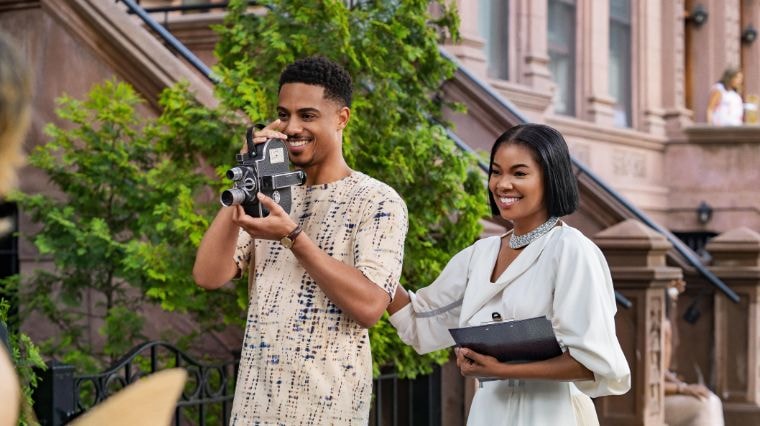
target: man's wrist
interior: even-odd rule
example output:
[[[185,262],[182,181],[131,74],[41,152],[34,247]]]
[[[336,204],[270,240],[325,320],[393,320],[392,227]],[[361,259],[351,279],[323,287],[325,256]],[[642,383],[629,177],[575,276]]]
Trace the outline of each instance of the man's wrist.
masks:
[[[295,243],[296,240],[303,231],[301,226],[297,225],[295,229],[286,235],[281,238],[280,241],[281,245],[286,248],[291,249]]]

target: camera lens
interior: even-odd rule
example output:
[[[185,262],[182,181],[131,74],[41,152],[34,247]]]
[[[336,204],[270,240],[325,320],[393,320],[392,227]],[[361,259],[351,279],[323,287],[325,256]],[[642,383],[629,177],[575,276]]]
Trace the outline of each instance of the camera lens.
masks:
[[[234,188],[227,190],[223,191],[220,198],[221,203],[225,206],[229,206],[242,204],[246,198],[246,194],[243,190]]]
[[[243,176],[243,170],[239,167],[234,167],[230,169],[226,172],[226,174],[227,178],[234,181],[240,180]]]

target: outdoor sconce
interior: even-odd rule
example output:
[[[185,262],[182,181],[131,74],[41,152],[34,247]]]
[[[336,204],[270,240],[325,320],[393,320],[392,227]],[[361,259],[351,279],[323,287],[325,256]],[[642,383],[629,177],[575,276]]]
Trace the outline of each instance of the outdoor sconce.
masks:
[[[696,210],[698,222],[703,225],[710,221],[713,211],[712,207],[704,201],[701,201]]]
[[[693,23],[696,28],[700,27],[707,21],[709,14],[702,4],[697,4],[691,12],[686,14],[686,21]]]
[[[741,34],[741,41],[746,44],[752,44],[756,39],[758,34],[756,30],[750,22]]]
[[[699,302],[702,295],[698,295],[688,307],[684,313],[682,318],[690,324],[695,324],[701,315],[701,312],[699,308]]]

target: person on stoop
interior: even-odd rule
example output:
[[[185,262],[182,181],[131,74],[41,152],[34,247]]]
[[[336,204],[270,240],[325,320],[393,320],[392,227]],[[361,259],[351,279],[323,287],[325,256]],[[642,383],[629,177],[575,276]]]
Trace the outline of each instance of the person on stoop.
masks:
[[[512,222],[514,228],[505,234],[482,239],[455,255],[433,283],[415,293],[399,287],[388,311],[401,339],[422,354],[454,345],[449,328],[476,326],[495,320],[518,320],[546,316],[550,321],[563,354],[546,360],[523,363],[506,363],[466,348],[456,348],[457,365],[464,376],[492,378],[497,380],[481,381],[471,405],[467,425],[594,425],[599,423],[590,397],[624,394],[630,387],[630,370],[615,333],[616,304],[609,268],[599,248],[579,231],[559,219],[577,210],[578,190],[565,140],[556,129],[541,124],[521,124],[510,129],[497,138],[491,150],[488,187],[492,213]]]
[[[671,368],[672,355],[676,339],[671,314],[675,312],[679,296],[685,289],[685,282],[681,280],[675,280],[669,284],[667,290],[666,315],[662,330],[664,342],[663,351],[663,362],[666,368],[664,376],[665,381],[664,392],[665,421],[668,426],[723,426],[724,422],[722,402],[719,397],[703,384],[695,383],[685,383]]]
[[[720,80],[714,84],[710,91],[706,114],[707,123],[717,126],[739,126],[743,124],[744,104],[740,93],[743,81],[743,75],[741,71],[735,68],[729,67],[724,72]]]
[[[265,219],[247,216],[241,206],[222,207],[199,246],[193,272],[197,284],[208,289],[217,288],[248,270],[249,284],[248,316],[230,425],[268,424],[361,425],[368,424],[372,391],[372,365],[368,329],[380,319],[392,298],[401,274],[404,242],[408,226],[406,205],[397,193],[386,184],[348,167],[342,153],[342,135],[350,117],[352,88],[350,75],[336,63],[322,57],[309,57],[286,66],[279,79],[278,119],[254,134],[254,142],[261,143],[272,137],[286,140],[291,162],[307,174],[305,185],[294,187],[290,214],[261,193],[258,200],[271,212]]]

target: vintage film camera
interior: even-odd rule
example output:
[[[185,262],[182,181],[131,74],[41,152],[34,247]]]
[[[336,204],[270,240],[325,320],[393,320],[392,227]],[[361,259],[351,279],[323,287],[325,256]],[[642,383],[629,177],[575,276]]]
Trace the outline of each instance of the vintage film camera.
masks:
[[[226,176],[233,181],[233,187],[221,193],[220,201],[225,206],[241,205],[249,216],[256,217],[266,217],[270,212],[260,204],[256,196],[257,192],[261,192],[271,198],[289,213],[291,206],[291,186],[304,184],[307,175],[301,170],[290,172],[287,145],[280,139],[269,139],[263,143],[256,146],[253,142],[253,128],[249,128],[246,133],[247,153],[236,154],[237,165],[226,172]]]

